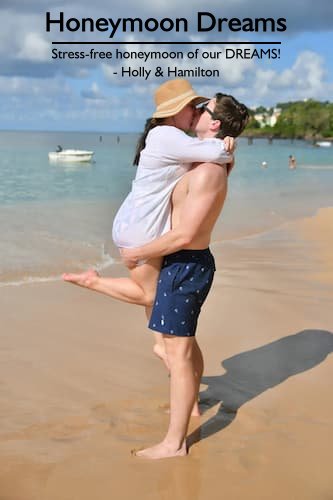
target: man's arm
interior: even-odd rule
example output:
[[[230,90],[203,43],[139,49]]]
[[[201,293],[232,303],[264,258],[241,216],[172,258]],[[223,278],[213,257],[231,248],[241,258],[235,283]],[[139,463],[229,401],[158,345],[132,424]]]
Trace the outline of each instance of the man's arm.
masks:
[[[205,163],[199,166],[191,172],[191,178],[188,193],[182,207],[178,225],[167,233],[148,244],[134,249],[121,249],[122,257],[125,264],[130,268],[135,267],[140,260],[147,260],[152,258],[170,254],[178,250],[190,247],[192,242],[197,238],[215,203],[219,200],[223,203],[227,192],[227,172],[218,165]]]

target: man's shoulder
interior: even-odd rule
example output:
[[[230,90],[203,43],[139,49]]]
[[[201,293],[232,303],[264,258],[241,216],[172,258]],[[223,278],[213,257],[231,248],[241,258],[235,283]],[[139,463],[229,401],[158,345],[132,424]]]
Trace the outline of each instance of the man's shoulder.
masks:
[[[201,163],[196,165],[190,172],[193,179],[199,178],[202,179],[209,179],[213,177],[221,179],[227,177],[227,172],[226,165],[221,165],[214,163],[204,162],[206,163]]]
[[[225,189],[227,184],[227,170],[225,165],[220,165],[213,163],[201,163],[190,171],[187,175],[188,175],[188,185],[190,191],[195,190],[217,189],[218,190]]]

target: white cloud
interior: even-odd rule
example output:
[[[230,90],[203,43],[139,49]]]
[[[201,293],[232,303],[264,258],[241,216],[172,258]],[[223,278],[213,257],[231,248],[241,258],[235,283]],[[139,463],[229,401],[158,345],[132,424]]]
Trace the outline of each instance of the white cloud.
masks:
[[[22,40],[22,45],[16,57],[27,61],[42,62],[49,61],[50,59],[51,44],[42,37],[39,33],[33,32],[27,32]]]
[[[312,93],[315,96],[320,94],[323,88],[324,81],[326,74],[324,59],[318,53],[311,51],[304,51],[298,56],[294,65],[292,71],[297,78],[296,83],[297,88],[305,90]]]
[[[304,51],[297,56],[293,65],[289,68],[282,70],[280,73],[275,70],[258,68],[255,73],[255,81],[253,85],[257,100],[271,98],[277,100],[277,95],[281,96],[278,100],[286,96],[285,100],[291,99],[294,100],[307,98],[326,99],[332,95],[332,85],[325,80],[326,76],[325,61],[323,57],[314,51]]]
[[[86,99],[95,100],[99,100],[104,101],[105,97],[101,91],[98,84],[95,82],[93,82],[90,88],[90,89],[81,91],[81,96]]]
[[[68,96],[72,94],[73,92],[69,84],[62,79],[56,79],[52,78],[48,79],[31,78],[25,77],[0,77],[0,95],[15,96],[19,98],[24,97],[39,97],[42,99],[46,97],[53,98]]]

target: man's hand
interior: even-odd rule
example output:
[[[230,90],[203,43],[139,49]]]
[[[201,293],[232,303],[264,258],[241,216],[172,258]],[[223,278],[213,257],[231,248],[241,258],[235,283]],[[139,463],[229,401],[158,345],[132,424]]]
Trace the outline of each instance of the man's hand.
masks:
[[[226,152],[233,154],[236,148],[236,143],[235,138],[228,136],[226,136],[223,140],[225,147]]]
[[[132,249],[122,248],[121,247],[120,252],[123,264],[129,269],[135,269],[133,268],[137,267],[138,263],[137,259],[134,256],[133,251]]]

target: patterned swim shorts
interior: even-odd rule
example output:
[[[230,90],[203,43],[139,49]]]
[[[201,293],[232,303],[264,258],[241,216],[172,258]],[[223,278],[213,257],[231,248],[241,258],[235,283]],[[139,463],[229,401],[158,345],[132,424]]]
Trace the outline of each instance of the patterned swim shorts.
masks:
[[[198,318],[203,304],[212,285],[215,269],[214,257],[208,248],[203,250],[182,250],[169,255],[164,258],[158,281],[156,296],[151,316],[148,327],[153,330],[161,333],[178,336],[194,336],[196,331]]]

